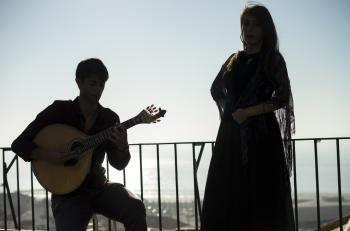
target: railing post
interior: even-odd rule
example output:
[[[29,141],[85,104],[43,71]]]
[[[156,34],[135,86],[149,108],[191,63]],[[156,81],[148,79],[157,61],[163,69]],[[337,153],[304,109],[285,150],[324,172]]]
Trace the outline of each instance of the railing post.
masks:
[[[341,177],[340,160],[340,154],[339,143],[339,139],[336,139],[336,143],[337,157],[337,167],[338,185],[338,193],[339,213],[340,231],[343,231],[343,220],[342,203],[342,198],[341,181]]]
[[[109,180],[109,174],[110,176],[109,171],[109,162],[107,157],[106,164],[107,178],[108,182]],[[108,230],[111,231],[111,220],[112,219],[108,218]],[[93,227],[94,229],[94,226]]]
[[[126,188],[126,176],[125,167],[123,170],[123,183]]]
[[[143,145],[139,144],[139,152],[140,168],[140,181],[141,197],[142,202],[144,198],[143,197],[143,190],[144,192],[143,187],[143,168],[142,153],[142,146]]]
[[[196,165],[195,150],[195,143],[192,143],[192,148],[193,164],[193,170],[194,186],[194,199],[195,215],[195,225],[196,231],[198,231],[198,219],[197,202],[197,193],[196,191],[197,187],[198,183],[197,185],[196,169]]]
[[[298,210],[298,201],[297,184],[297,179],[296,162],[296,157],[295,144],[295,140],[292,141],[293,149],[293,170],[294,188],[294,194],[295,214],[295,218],[296,230],[299,230]]]
[[[49,205],[48,192],[49,191],[45,190],[45,195],[46,199],[45,197],[46,201],[45,200],[46,204],[46,221],[47,231],[51,230],[50,229],[49,220]]]
[[[201,205],[200,198],[199,189],[198,185],[197,172],[200,162],[203,152],[205,145],[204,141],[200,143],[194,143],[192,144],[193,156],[193,167],[194,181],[195,207],[195,218],[196,230],[198,230],[198,215],[199,213],[200,223],[202,223],[201,218],[202,218],[201,209]],[[197,160],[196,157],[195,150],[195,146],[201,146],[201,148]],[[198,212],[197,210],[198,208]]]
[[[317,142],[319,142],[319,140],[318,139],[314,139],[314,145],[315,163],[315,167],[316,185],[316,190],[317,208],[317,226],[319,231],[321,230],[320,221],[320,205],[319,188],[319,180],[318,163],[318,157]]]
[[[161,199],[161,193],[160,176],[160,172],[159,155],[159,144],[156,144],[157,162],[157,167],[158,189],[158,211],[159,217],[159,230],[162,231],[162,216]]]
[[[21,214],[20,210],[21,212],[20,205],[20,185],[19,181],[20,183],[19,176],[19,162],[18,164],[19,160],[17,156],[16,161],[16,165],[17,181],[17,202],[18,218],[18,229],[21,230]]]
[[[3,149],[3,162],[4,160],[3,167],[3,179],[4,191],[5,193],[3,194],[4,198],[5,220],[5,227],[7,227],[7,220],[6,201],[6,192],[9,203],[13,220],[15,230],[16,229],[18,229],[18,225],[17,221],[14,207],[12,199],[11,193],[8,182],[7,178],[7,174],[11,168],[14,163],[14,162],[18,160],[17,156],[14,157],[8,167],[5,161],[5,151],[11,150],[10,149],[6,149],[6,150]]]
[[[30,171],[31,181],[31,196],[32,212],[32,230],[34,231],[35,229],[35,210],[34,197],[33,182],[33,173],[32,164],[31,167]]]
[[[4,222],[5,230],[7,230],[7,213],[6,196],[6,187],[5,189],[6,185],[5,183],[6,181],[6,171],[7,167],[6,165],[5,158],[4,149],[2,149],[3,169],[3,196],[4,212]]]
[[[177,144],[174,144],[174,154],[175,170],[175,179],[176,195],[176,208],[177,224],[177,230],[180,230],[180,223],[179,206],[179,202],[178,185],[178,173],[177,156]]]

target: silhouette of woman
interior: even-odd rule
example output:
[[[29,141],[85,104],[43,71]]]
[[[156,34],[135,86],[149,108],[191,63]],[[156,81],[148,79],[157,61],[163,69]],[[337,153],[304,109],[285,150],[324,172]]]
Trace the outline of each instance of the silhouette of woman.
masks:
[[[221,121],[208,173],[203,205],[201,230],[253,230],[286,231],[295,230],[289,178],[291,170],[292,150],[290,139],[294,129],[293,100],[285,61],[278,49],[278,39],[273,20],[267,8],[256,4],[248,4],[241,14],[241,38],[243,45],[243,50],[231,55],[223,65],[211,87],[211,93],[218,106],[221,117]]]

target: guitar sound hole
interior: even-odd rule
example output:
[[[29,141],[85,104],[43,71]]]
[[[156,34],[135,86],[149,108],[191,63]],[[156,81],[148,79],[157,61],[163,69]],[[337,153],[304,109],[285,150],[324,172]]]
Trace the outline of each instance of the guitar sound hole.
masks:
[[[83,145],[78,141],[73,142],[70,146],[70,150],[71,152],[75,152],[76,154],[80,154],[81,152],[82,147]],[[70,159],[64,162],[64,166],[71,166],[75,165],[78,161],[78,159],[77,158],[73,158],[71,159]]]
[[[70,147],[70,151],[74,152],[78,152],[78,154],[80,150],[83,146],[81,142],[77,141],[76,141],[72,143]]]

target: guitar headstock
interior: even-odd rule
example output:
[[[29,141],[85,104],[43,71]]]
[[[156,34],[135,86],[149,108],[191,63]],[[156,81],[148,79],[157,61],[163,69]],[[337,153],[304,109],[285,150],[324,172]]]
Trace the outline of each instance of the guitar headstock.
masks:
[[[140,123],[155,123],[160,121],[159,118],[164,116],[166,112],[167,111],[160,108],[158,108],[153,105],[150,105],[152,106],[148,106],[145,110],[144,108],[136,117],[136,120]]]

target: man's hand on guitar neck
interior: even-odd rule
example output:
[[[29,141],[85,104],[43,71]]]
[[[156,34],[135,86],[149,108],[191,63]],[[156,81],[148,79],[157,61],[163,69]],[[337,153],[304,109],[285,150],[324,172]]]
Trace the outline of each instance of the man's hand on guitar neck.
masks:
[[[118,151],[123,152],[123,151],[127,151],[129,149],[129,145],[128,145],[126,128],[125,127],[121,125],[117,125],[112,128],[112,134],[110,139],[114,145],[115,144],[117,147]]]
[[[66,161],[71,159],[75,157],[75,154],[71,152],[56,150],[48,150],[40,148],[37,148],[32,151],[32,155],[31,156],[32,160],[45,160],[52,163],[58,164],[62,164]]]

